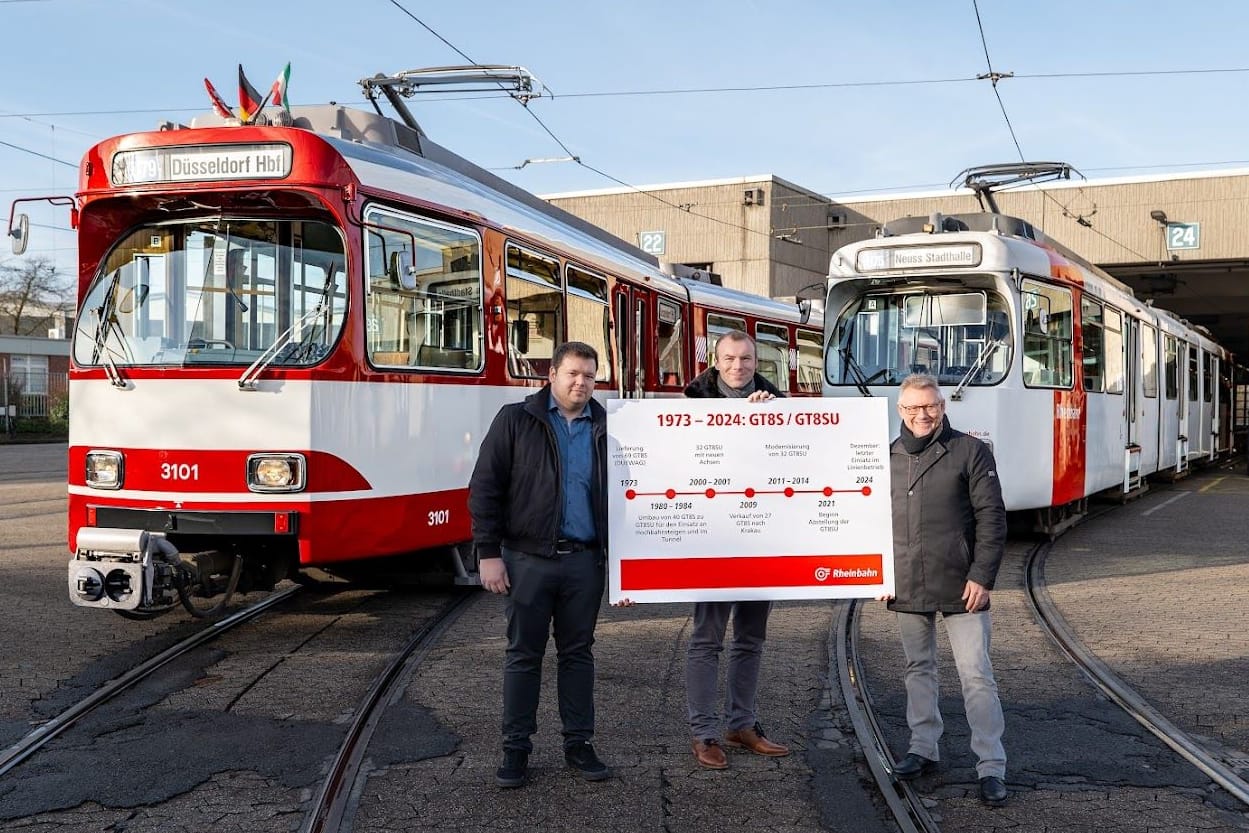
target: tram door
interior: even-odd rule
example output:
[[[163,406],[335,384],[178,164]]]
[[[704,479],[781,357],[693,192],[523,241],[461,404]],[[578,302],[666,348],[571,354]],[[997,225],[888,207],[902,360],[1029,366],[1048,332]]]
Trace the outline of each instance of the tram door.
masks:
[[[1178,348],[1179,380],[1178,391],[1178,419],[1179,433],[1178,438],[1176,471],[1181,472],[1188,469],[1189,429],[1188,421],[1189,407],[1189,380],[1191,371],[1189,359],[1190,353],[1194,348],[1186,342],[1180,341]]]
[[[613,297],[615,372],[617,383],[617,394],[623,398],[638,398],[643,397],[647,382],[647,337],[654,330],[650,323],[650,295],[644,290],[624,284],[616,284]]]
[[[1125,488],[1134,487],[1139,481],[1142,463],[1140,436],[1143,413],[1141,401],[1141,368],[1139,343],[1140,333],[1138,320],[1126,315],[1124,332],[1126,365],[1124,369],[1124,416],[1126,420],[1126,442],[1127,448],[1125,478]]]

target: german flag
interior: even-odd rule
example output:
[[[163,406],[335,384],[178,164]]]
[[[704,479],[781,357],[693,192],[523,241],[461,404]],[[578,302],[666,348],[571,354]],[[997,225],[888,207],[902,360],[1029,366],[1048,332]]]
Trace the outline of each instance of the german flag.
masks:
[[[239,68],[239,100],[238,113],[240,121],[245,124],[251,121],[259,112],[262,106],[262,99],[257,91],[246,78],[241,63]]]

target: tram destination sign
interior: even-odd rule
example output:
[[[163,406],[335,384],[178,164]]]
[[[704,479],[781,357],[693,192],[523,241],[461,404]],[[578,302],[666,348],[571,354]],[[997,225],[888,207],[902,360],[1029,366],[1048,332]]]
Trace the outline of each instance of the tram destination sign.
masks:
[[[864,248],[857,253],[855,268],[860,272],[939,267],[972,267],[980,265],[982,254],[979,243],[962,244],[918,245]]]
[[[251,179],[279,179],[290,175],[292,160],[292,151],[289,145],[280,143],[245,145],[163,147],[121,151],[113,155],[110,179],[114,185],[128,185],[149,183]]]

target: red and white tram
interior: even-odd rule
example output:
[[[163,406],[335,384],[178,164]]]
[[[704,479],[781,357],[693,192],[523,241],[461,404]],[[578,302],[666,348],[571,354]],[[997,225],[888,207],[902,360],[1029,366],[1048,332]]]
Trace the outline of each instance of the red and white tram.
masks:
[[[604,396],[675,396],[705,367],[719,333],[743,329],[759,340],[760,372],[793,394],[820,395],[822,322],[801,316],[798,307],[674,275],[652,257],[444,150],[413,126],[341,106],[296,107],[287,126],[242,126],[217,117],[102,141],[84,156],[74,214],[79,233],[80,305],[72,351],[69,459],[69,595],[76,604],[152,616],[193,595],[271,584],[306,567],[347,568],[373,559],[417,553],[446,555],[462,581],[473,580],[466,489],[480,440],[498,408],[544,383],[553,347],[567,338],[589,342],[601,354],[600,387]]]
[[[826,306],[826,395],[884,395],[896,401],[898,383],[913,371],[932,374],[941,382],[952,424],[992,444],[1008,510],[1039,509],[1039,527],[1053,533],[1083,512],[1088,496],[1111,489],[1127,495],[1142,487],[1146,476],[1162,473],[1180,474],[1193,462],[1211,460],[1231,450],[1231,355],[1205,332],[1134,297],[1129,288],[1044,235],[1025,221],[996,213],[906,218],[887,225],[881,237],[848,245],[832,254]]]

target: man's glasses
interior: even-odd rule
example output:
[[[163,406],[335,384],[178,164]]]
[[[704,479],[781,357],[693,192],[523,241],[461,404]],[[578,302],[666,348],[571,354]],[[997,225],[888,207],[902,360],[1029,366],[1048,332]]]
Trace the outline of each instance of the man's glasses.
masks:
[[[909,415],[917,415],[921,410],[933,416],[940,412],[944,403],[939,402],[930,404],[916,405],[899,405],[900,410]]]

